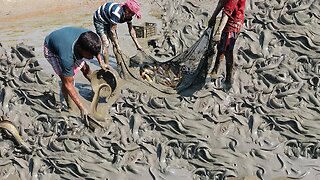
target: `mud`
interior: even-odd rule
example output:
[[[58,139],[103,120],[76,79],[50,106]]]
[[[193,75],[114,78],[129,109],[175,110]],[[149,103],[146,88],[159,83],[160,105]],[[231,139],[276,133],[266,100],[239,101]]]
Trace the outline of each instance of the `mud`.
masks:
[[[219,79],[212,81],[208,78],[204,87],[188,96],[163,92],[151,86],[138,77],[127,80],[120,80],[116,90],[106,103],[110,107],[96,111],[108,112],[110,117],[103,124],[104,128],[90,129],[84,121],[77,116],[61,111],[54,106],[56,99],[58,83],[54,76],[46,74],[37,61],[38,56],[32,57],[33,48],[25,45],[19,45],[8,51],[0,47],[1,116],[6,116],[5,121],[0,122],[1,134],[0,171],[3,178],[38,179],[173,179],[289,179],[319,179],[320,134],[319,112],[319,53],[320,35],[318,31],[320,24],[319,0],[291,0],[284,2],[272,1],[248,1],[244,28],[237,42],[237,65],[235,71],[233,88],[227,93],[221,87],[224,76],[222,68]],[[163,17],[169,22],[183,22],[173,28],[166,24],[162,26],[176,32],[182,32],[186,25],[185,17],[199,16],[204,18],[200,12],[200,6],[192,10],[195,5],[186,1],[157,1],[166,11]],[[164,47],[158,47],[156,52],[166,52],[169,57],[175,55],[174,51],[170,54],[167,50],[172,50],[171,43]],[[177,54],[185,52],[184,47],[192,47],[181,43],[175,43],[175,49],[182,49]],[[170,16],[170,12],[179,12],[182,16]],[[20,140],[14,132],[12,124],[20,134]],[[193,18],[191,24],[195,25],[199,18]],[[169,6],[177,11],[169,11]],[[190,38],[191,45],[196,41]]]

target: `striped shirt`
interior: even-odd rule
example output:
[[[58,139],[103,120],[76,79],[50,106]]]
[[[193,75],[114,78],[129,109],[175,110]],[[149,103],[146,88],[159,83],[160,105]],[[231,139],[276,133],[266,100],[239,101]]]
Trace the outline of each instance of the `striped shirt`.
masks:
[[[119,3],[109,2],[108,2],[99,7],[94,14],[94,19],[102,22],[106,24],[113,24],[122,23],[121,20],[121,18],[124,14],[124,10],[120,4]]]

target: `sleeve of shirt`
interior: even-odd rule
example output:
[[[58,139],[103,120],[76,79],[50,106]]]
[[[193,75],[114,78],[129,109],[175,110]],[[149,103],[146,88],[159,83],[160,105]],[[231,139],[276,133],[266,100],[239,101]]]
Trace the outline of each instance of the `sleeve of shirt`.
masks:
[[[120,19],[120,17],[119,19],[116,15],[115,16],[112,12],[110,20],[113,24],[115,24],[119,23]]]
[[[228,0],[224,6],[223,10],[224,12],[225,13],[230,17],[232,14],[237,5],[238,1],[239,0]]]

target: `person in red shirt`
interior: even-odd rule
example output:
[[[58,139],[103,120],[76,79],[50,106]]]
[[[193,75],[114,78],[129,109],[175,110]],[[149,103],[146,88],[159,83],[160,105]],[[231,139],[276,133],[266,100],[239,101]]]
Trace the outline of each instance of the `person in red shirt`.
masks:
[[[244,22],[244,15],[246,0],[220,0],[209,21],[208,25],[214,29],[216,22],[216,18],[222,9],[222,14],[220,23],[214,35],[213,40],[215,43],[219,43],[217,47],[218,51],[215,63],[213,69],[210,73],[211,79],[216,79],[220,63],[225,56],[226,62],[226,75],[224,83],[226,89],[230,89],[232,85],[233,77],[234,60],[233,53],[234,46],[242,26]]]

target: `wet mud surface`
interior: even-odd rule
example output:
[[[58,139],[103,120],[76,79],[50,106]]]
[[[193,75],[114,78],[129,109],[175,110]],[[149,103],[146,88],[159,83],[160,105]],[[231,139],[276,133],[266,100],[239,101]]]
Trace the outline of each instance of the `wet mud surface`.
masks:
[[[320,134],[319,65],[320,23],[320,5],[318,0],[302,0],[276,1],[248,1],[244,28],[237,42],[237,62],[233,87],[228,93],[221,88],[224,75],[222,68],[219,79],[213,81],[207,80],[203,88],[189,96],[162,93],[140,80],[121,80],[114,94],[108,101],[110,108],[102,110],[110,113],[103,123],[104,128],[89,129],[84,121],[75,115],[59,111],[54,105],[58,91],[57,79],[43,71],[31,47],[21,44],[8,51],[0,47],[1,116],[5,116],[0,123],[1,134],[0,173],[4,179],[16,178],[25,179],[188,179],[229,179],[249,176],[254,179],[319,179]],[[150,49],[155,57],[164,59],[184,52],[202,35],[208,15],[200,11],[201,8],[187,1],[158,1],[159,6],[167,10],[163,17],[168,22],[183,22],[179,25],[163,24],[163,36],[171,37],[172,42],[166,38],[158,39],[159,45]],[[173,15],[169,13],[179,12],[181,16]],[[185,17],[191,17],[189,24]],[[171,34],[164,34],[168,31],[176,32]],[[169,6],[176,11],[168,10]],[[195,36],[189,33],[193,30]]]

